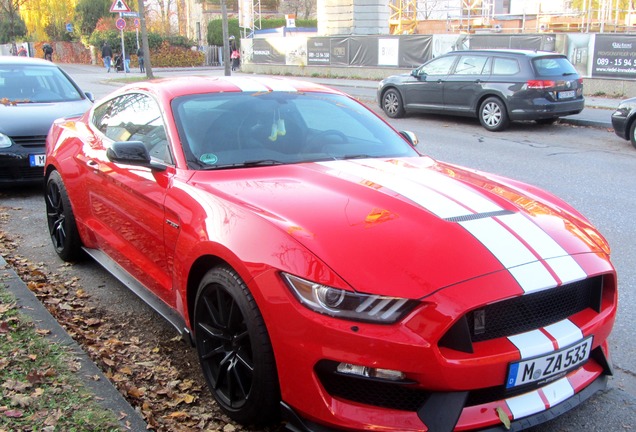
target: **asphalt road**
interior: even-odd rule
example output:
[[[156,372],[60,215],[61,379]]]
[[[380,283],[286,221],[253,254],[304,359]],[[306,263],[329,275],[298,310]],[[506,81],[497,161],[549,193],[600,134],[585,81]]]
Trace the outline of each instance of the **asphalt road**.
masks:
[[[619,313],[610,341],[615,372],[607,391],[596,396],[580,407],[537,429],[543,431],[627,431],[636,427],[636,343],[633,335],[636,328],[636,268],[634,264],[636,237],[636,150],[626,141],[621,140],[606,128],[579,127],[563,124],[540,126],[531,122],[514,124],[505,132],[493,133],[485,131],[475,119],[417,115],[389,122],[397,128],[415,131],[421,140],[420,149],[438,159],[519,179],[546,189],[565,199],[585,214],[609,240],[613,253],[613,261],[619,273]],[[43,199],[38,188],[1,193],[2,206],[8,208],[10,217],[7,227],[10,235],[20,239],[18,253],[37,263],[43,263],[53,271],[78,277],[88,293],[115,313],[125,316],[138,316],[151,338],[171,338],[175,335],[166,324],[139,300],[93,262],[86,262],[76,266],[64,266],[57,258],[50,245],[46,228]],[[107,75],[101,68],[82,66],[64,67],[83,87],[101,97],[122,83],[113,83],[114,74]],[[359,99],[370,101],[374,100],[374,89],[353,87],[345,79],[335,86],[347,91],[355,88]],[[189,72],[161,70],[155,74],[164,77]],[[201,73],[222,75],[223,71],[205,71]]]

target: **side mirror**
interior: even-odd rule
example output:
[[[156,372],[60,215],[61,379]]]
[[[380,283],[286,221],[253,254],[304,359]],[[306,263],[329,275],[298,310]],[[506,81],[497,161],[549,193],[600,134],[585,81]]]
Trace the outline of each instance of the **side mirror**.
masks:
[[[412,147],[416,147],[418,145],[419,141],[419,140],[414,132],[408,131],[400,131],[399,133],[410,143]]]
[[[84,92],[84,93],[88,100],[92,101],[90,102],[95,102],[95,98],[92,92]]]
[[[166,166],[151,161],[151,159],[147,149],[142,141],[125,141],[123,142],[116,142],[107,150],[106,155],[111,162],[150,168],[154,170],[158,170],[162,171],[166,169]]]
[[[420,68],[416,68],[411,71],[411,76],[412,76],[419,79],[422,77],[426,77],[427,74]]]

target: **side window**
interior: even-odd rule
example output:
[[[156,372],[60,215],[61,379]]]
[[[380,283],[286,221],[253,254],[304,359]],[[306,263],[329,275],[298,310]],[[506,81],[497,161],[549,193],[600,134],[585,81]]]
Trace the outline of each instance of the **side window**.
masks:
[[[500,58],[494,58],[492,74],[495,75],[512,75],[516,74],[520,72],[518,61],[516,59]]]
[[[152,158],[170,164],[173,160],[169,148],[161,111],[155,101],[147,95],[135,93],[124,95],[109,101],[94,110],[93,123],[100,131],[113,141],[139,141],[143,142]]]
[[[454,75],[474,75],[481,74],[487,61],[488,57],[484,56],[466,55],[460,56],[460,58],[455,69]]]
[[[436,59],[422,66],[420,70],[420,75],[422,72],[427,75],[446,75],[449,71],[457,56],[445,56]]]

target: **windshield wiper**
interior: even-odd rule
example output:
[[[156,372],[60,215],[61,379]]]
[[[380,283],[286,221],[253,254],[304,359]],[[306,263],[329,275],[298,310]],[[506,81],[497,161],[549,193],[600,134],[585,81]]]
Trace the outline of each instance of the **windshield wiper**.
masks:
[[[224,169],[233,168],[249,167],[258,166],[268,166],[284,164],[285,162],[280,161],[272,159],[265,159],[261,160],[246,161],[241,163],[235,163],[219,165],[206,165],[203,169],[208,170]]]
[[[366,154],[351,154],[349,155],[344,155],[339,158],[340,159],[363,159],[376,157]]]
[[[561,75],[563,76],[567,76],[577,74],[577,72],[565,72]]]
[[[272,159],[261,159],[263,160],[259,160],[245,161],[245,162],[241,164],[237,164],[235,165],[242,166],[260,166],[279,165],[285,163],[283,162],[278,160]]]

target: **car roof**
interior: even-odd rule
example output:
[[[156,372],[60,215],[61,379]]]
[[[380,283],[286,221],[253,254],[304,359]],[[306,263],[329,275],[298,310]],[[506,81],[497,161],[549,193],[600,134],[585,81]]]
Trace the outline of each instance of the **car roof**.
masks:
[[[280,77],[195,76],[184,76],[162,79],[158,79],[126,85],[119,90],[117,94],[130,91],[148,91],[160,95],[164,98],[171,99],[181,96],[206,93],[235,92],[269,92],[273,91],[288,92],[314,92],[338,94],[344,93],[315,83],[299,80]]]
[[[17,56],[0,56],[0,65],[31,65],[48,66],[57,67],[55,64],[43,59],[37,58]]]
[[[502,54],[520,56],[533,57],[552,56],[556,56],[565,57],[563,54],[554,52],[534,50],[508,49],[476,49],[472,50],[465,50],[453,51],[446,54],[468,53],[466,54],[474,53],[497,54]]]

